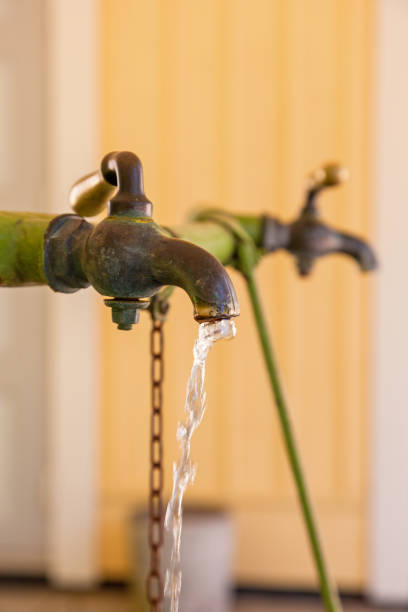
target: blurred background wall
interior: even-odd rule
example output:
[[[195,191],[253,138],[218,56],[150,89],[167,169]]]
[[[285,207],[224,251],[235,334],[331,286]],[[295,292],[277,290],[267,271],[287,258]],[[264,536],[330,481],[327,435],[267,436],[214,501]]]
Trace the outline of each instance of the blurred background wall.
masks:
[[[146,191],[154,203],[157,222],[172,225],[183,222],[193,207],[209,203],[235,211],[264,211],[288,220],[299,214],[307,172],[327,160],[336,160],[350,168],[350,182],[321,198],[322,214],[329,223],[368,236],[378,248],[382,269],[371,279],[360,274],[353,261],[335,256],[319,261],[309,280],[299,280],[290,256],[280,253],[262,261],[258,271],[269,324],[274,337],[297,434],[334,572],[343,589],[368,589],[376,598],[407,602],[406,551],[408,544],[408,500],[405,473],[408,423],[406,361],[408,294],[404,284],[406,243],[406,158],[408,90],[402,68],[407,49],[408,7],[406,0],[171,0],[1,0],[0,5],[0,193],[7,209],[68,212],[68,188],[79,176],[97,167],[106,150],[133,149],[144,161]],[[44,572],[62,586],[88,586],[102,578],[123,580],[129,573],[129,516],[146,501],[148,475],[149,405],[149,321],[146,315],[132,333],[117,333],[99,296],[90,289],[71,296],[57,295],[45,288],[2,291],[0,434],[0,574]],[[297,588],[315,586],[315,578],[243,284],[238,275],[231,271],[241,305],[237,339],[213,349],[208,365],[208,410],[192,446],[199,473],[186,501],[229,508],[237,523],[236,579],[243,585]],[[171,463],[177,457],[176,422],[182,417],[185,388],[197,329],[187,297],[176,292],[166,330],[165,430],[167,494],[171,485]]]
[[[130,148],[143,159],[146,192],[154,203],[154,219],[169,226],[184,220],[193,206],[208,202],[235,211],[266,211],[287,220],[297,215],[302,200],[306,174],[325,160],[338,160],[351,170],[350,182],[322,198],[323,215],[332,224],[369,236],[372,229],[372,79],[374,56],[373,33],[376,3],[369,0],[339,0],[173,1],[104,0],[101,4],[101,152]],[[300,280],[288,255],[279,254],[262,261],[258,275],[289,398],[291,409],[334,573],[342,588],[358,590],[365,584],[367,569],[367,506],[368,500],[367,433],[370,429],[370,279],[362,276],[353,262],[338,256],[319,261],[310,279]],[[186,496],[190,502],[228,506],[237,521],[236,577],[242,584],[308,587],[315,584],[314,574],[242,280],[232,272],[241,305],[237,339],[214,349],[208,368],[208,410],[191,449],[199,467],[196,482]],[[100,563],[104,577],[124,578],[129,568],[127,525],[131,512],[146,501],[148,480],[149,377],[148,320],[145,316],[132,334],[118,333],[111,324],[109,312],[100,309],[103,339],[100,496]],[[182,294],[174,296],[166,332],[165,441],[167,492],[171,484],[171,464],[178,452],[175,439],[176,423],[181,417],[193,343],[197,330],[190,303]]]

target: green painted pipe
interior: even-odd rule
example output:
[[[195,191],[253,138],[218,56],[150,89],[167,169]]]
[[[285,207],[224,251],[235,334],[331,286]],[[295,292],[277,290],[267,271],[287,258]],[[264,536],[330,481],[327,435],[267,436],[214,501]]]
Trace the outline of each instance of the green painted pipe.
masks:
[[[47,284],[43,262],[43,251],[44,235],[53,216],[44,214],[26,213],[0,212],[0,285],[7,286],[38,285]]]
[[[288,407],[280,377],[278,368],[266,322],[256,281],[254,276],[251,272],[246,278],[247,286],[267,372],[275,401],[287,455],[298,496],[301,510],[319,581],[322,599],[327,612],[342,612],[343,608],[340,600],[336,585],[331,576],[328,563],[324,551],[322,541],[319,531],[317,518],[308,489],[305,474],[291,421]]]

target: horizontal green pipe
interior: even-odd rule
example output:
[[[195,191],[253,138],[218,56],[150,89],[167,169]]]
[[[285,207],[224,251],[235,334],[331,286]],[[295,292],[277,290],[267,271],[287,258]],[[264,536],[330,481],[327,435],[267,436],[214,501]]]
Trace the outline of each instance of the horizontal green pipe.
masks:
[[[0,212],[0,286],[16,286],[38,284],[47,284],[43,263],[44,257],[44,235],[53,216],[48,214],[28,213]],[[217,223],[209,221],[196,221],[169,229],[172,233],[205,249],[216,257],[224,264],[230,263],[236,248],[236,240],[230,230]],[[253,239],[256,245],[260,245],[262,240],[262,217],[238,216],[237,218]]]
[[[224,265],[229,264],[236,249],[236,239],[229,229],[216,222],[210,221],[197,221],[173,228],[172,229],[176,235],[197,245],[207,250],[221,261]],[[242,226],[245,231],[252,239],[257,247],[261,247],[263,236],[263,218],[261,215],[257,216],[243,215],[234,215],[234,217]]]
[[[202,222],[192,222],[184,225],[171,228],[172,232],[179,237],[207,250],[225,264],[230,261],[234,253],[236,246],[234,237],[231,232],[227,230],[217,223],[204,221]]]
[[[16,286],[38,284],[47,284],[43,264],[43,249],[44,235],[53,215],[33,213],[22,213],[0,212],[0,285],[7,286]]]

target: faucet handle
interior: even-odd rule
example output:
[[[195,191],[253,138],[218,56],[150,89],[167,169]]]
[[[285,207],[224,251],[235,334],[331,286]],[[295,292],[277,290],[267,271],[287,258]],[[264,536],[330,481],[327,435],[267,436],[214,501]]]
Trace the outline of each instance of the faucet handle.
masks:
[[[375,268],[377,264],[375,254],[369,245],[362,240],[350,234],[338,231],[322,222],[319,218],[319,212],[317,208],[317,195],[325,188],[336,186],[348,179],[348,169],[334,163],[329,163],[309,175],[304,205],[298,218],[289,225],[289,238],[285,248],[295,256],[299,273],[304,276],[309,274],[317,258],[330,253],[344,253],[353,257],[359,263],[361,270],[370,270]]]
[[[308,175],[307,180],[306,187],[305,204],[301,210],[300,217],[318,217],[317,200],[317,195],[324,189],[338,185],[348,180],[349,176],[348,169],[336,163],[331,162],[317,169]]]
[[[106,155],[101,162],[100,169],[81,178],[71,188],[69,198],[71,207],[78,215],[86,217],[98,215],[108,206],[108,215],[135,217],[152,217],[152,204],[144,194],[142,165],[138,157],[133,153],[125,151],[123,152],[113,152]]]
[[[100,169],[96,171],[88,174],[76,181],[71,188],[69,195],[69,201],[72,208],[77,215],[84,217],[88,217],[95,216],[103,212],[109,201],[116,191],[118,187],[106,181]]]
[[[338,185],[349,179],[349,172],[347,168],[338,164],[333,162],[329,162],[323,166],[318,168],[309,174],[307,178],[307,191],[317,191],[329,187]]]

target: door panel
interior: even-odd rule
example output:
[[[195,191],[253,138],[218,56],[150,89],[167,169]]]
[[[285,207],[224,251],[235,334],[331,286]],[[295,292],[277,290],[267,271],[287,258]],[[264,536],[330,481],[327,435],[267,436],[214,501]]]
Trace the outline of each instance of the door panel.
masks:
[[[371,214],[369,182],[370,154],[370,78],[373,8],[371,0],[255,0],[148,2],[106,0],[103,6],[104,99],[104,151],[123,148],[135,150],[144,162],[146,189],[155,206],[155,219],[162,224],[179,223],[193,206],[205,202],[240,211],[267,211],[288,220],[298,213],[303,192],[305,174],[325,160],[339,160],[351,169],[351,182],[321,199],[327,221],[360,233],[368,232]],[[292,260],[284,253],[262,261],[258,273],[268,320],[274,338],[298,438],[336,576],[345,588],[359,588],[365,580],[365,539],[367,392],[368,369],[369,280],[361,276],[354,263],[336,256],[319,262],[307,282],[297,277]],[[256,337],[244,285],[233,272],[241,307],[237,339],[213,350],[208,366],[208,410],[192,447],[199,467],[196,483],[187,496],[191,500],[228,504],[238,524],[237,578],[243,583],[310,586],[316,581]],[[102,567],[107,576],[121,576],[127,570],[126,521],[131,509],[145,501],[147,492],[149,399],[148,322],[146,317],[132,334],[117,334],[105,311],[102,322],[104,338],[102,473]],[[166,329],[167,364],[165,390],[167,489],[170,485],[171,463],[176,455],[175,428],[182,415],[185,387],[196,328],[187,298],[177,294]]]

